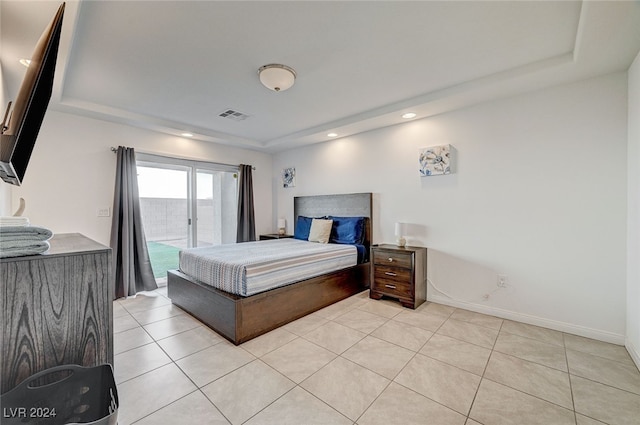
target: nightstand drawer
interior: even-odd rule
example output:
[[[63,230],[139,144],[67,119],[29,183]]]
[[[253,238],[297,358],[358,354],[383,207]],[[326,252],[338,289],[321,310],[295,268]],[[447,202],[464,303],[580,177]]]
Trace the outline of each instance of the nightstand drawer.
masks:
[[[372,290],[380,292],[390,296],[395,297],[407,299],[413,299],[412,286],[409,282],[400,282],[384,278],[376,278]]]
[[[376,281],[381,280],[395,282],[397,283],[410,284],[412,280],[412,273],[410,269],[406,269],[397,267],[389,267],[380,265],[375,267],[374,272],[374,280]]]
[[[390,266],[401,267],[409,269],[412,267],[412,253],[394,252],[384,251],[378,250],[374,250],[373,255],[373,261],[375,265],[383,265]]]

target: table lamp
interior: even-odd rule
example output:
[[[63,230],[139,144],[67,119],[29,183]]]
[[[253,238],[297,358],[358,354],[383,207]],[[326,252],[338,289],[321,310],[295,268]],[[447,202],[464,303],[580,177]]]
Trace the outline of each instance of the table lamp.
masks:
[[[399,222],[395,222],[395,230],[396,242],[399,247],[404,247],[406,244],[406,238],[405,240],[404,236],[406,233],[406,223]]]

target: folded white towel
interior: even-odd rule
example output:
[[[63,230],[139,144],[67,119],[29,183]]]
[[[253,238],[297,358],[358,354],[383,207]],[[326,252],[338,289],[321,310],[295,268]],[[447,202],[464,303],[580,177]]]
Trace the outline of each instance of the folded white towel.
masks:
[[[41,254],[49,250],[50,246],[49,241],[15,241],[7,243],[0,240],[0,258],[6,258],[26,256]]]
[[[52,237],[53,233],[48,229],[35,226],[0,226],[0,258],[14,257],[39,254],[47,251],[50,246],[48,240]]]
[[[3,217],[0,217],[0,226],[28,226],[30,223],[28,218],[26,217],[5,216],[1,216]]]
[[[34,226],[0,226],[0,244],[4,245],[13,241],[47,241],[52,237],[53,233],[51,230],[45,228]]]

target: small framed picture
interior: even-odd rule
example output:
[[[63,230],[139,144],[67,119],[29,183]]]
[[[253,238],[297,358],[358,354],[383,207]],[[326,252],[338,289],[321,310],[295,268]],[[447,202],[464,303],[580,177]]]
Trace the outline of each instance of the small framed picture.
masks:
[[[282,170],[282,176],[283,186],[284,188],[288,188],[295,187],[295,168],[293,167],[289,167],[291,168],[286,168]]]
[[[420,169],[420,175],[425,176],[442,175],[451,174],[451,147],[450,143],[445,145],[435,146],[420,149],[419,159]]]

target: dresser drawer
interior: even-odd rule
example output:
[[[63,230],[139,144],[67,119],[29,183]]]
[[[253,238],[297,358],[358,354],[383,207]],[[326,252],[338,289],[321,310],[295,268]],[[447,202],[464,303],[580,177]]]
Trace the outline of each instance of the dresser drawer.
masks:
[[[373,259],[374,265],[384,265],[388,266],[401,267],[409,269],[412,267],[412,253],[396,252],[384,251],[378,250],[374,250],[373,255]]]
[[[375,266],[374,271],[374,281],[382,280],[409,284],[412,282],[412,273],[410,269],[401,268],[397,267],[391,267],[385,266],[379,265],[381,266]]]
[[[378,279],[376,276],[372,290],[394,297],[409,299],[413,298],[412,286],[410,282],[400,282],[383,278]]]

